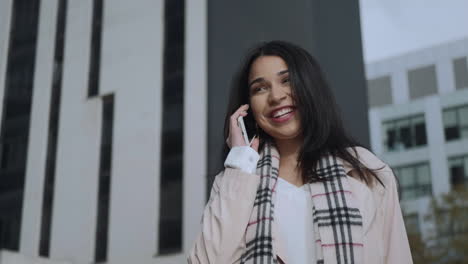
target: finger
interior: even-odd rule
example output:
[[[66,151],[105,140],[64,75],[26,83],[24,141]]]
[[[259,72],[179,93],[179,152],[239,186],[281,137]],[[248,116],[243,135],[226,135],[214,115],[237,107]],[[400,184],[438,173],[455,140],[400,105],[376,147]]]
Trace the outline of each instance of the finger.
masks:
[[[243,109],[241,106],[232,116],[231,114],[230,122],[231,128],[233,128],[238,127],[237,118],[240,116],[246,116],[247,114],[247,109],[243,110]],[[248,105],[246,105],[247,107],[248,109]]]
[[[238,127],[239,127],[238,120],[238,119],[240,116],[244,117],[248,115],[249,114],[245,111],[243,111],[238,113],[237,113],[235,117],[234,116],[230,119],[232,119],[232,124],[234,124]]]
[[[233,113],[232,117],[233,115],[236,119],[240,114],[242,112],[246,112],[248,110],[249,106],[250,105],[246,104],[241,106]]]
[[[247,114],[247,109],[250,107],[247,105],[243,105],[237,109],[236,112],[231,115],[230,120],[229,138],[230,148],[232,148],[232,146],[242,145],[246,145],[244,141],[243,143],[242,133],[241,129],[238,123],[238,120],[239,116],[246,116]]]

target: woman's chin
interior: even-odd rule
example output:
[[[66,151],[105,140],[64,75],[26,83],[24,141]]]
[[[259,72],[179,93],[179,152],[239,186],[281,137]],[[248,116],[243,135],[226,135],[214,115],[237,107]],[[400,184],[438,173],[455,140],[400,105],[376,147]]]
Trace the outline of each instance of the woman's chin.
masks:
[[[294,133],[275,133],[271,136],[276,140],[291,140],[298,139],[300,135],[301,134],[296,132]]]

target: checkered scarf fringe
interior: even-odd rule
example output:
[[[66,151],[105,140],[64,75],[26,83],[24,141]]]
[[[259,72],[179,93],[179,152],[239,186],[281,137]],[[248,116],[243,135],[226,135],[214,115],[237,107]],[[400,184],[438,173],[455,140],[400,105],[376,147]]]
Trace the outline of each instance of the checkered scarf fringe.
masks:
[[[363,236],[362,231],[362,218],[353,198],[342,162],[334,156],[327,156],[320,159],[317,169],[319,175],[331,180],[315,183],[309,183],[313,205],[313,220],[315,240],[310,242],[315,244],[315,258],[317,264],[327,264],[338,263],[342,264],[355,263],[362,263]],[[250,219],[246,229],[246,249],[240,259],[240,263],[278,263],[273,245],[272,227],[274,219],[274,210],[275,192],[279,171],[279,154],[275,145],[270,142],[266,142],[263,149],[260,153],[260,159],[257,165],[256,174],[261,177]]]

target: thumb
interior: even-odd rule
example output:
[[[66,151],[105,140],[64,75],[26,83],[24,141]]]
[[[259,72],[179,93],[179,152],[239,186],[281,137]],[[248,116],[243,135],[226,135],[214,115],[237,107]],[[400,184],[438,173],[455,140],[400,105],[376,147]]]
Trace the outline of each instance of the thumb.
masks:
[[[251,147],[252,148],[258,153],[259,142],[259,138],[257,137],[255,137],[252,142]]]

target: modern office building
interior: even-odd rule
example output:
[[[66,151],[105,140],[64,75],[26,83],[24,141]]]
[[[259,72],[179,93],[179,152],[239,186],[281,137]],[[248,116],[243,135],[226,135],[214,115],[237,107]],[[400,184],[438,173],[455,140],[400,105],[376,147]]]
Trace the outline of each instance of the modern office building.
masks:
[[[392,167],[399,180],[402,207],[406,217],[408,230],[427,235],[431,226],[424,218],[428,213],[431,197],[437,197],[452,190],[461,185],[468,185],[468,43],[468,38],[424,49],[383,60],[366,64],[366,73],[368,81],[369,119],[372,149]]]
[[[219,170],[221,147],[225,140],[222,134],[229,84],[242,56],[251,45],[261,40],[284,39],[302,45],[316,56],[326,72],[351,133],[367,146],[369,141],[364,68],[363,64],[358,1],[345,1],[339,10],[330,2],[305,0],[289,2],[280,1],[132,0],[1,0],[0,5],[0,100],[1,104],[0,149],[0,263],[71,263],[75,264],[104,263],[182,263],[200,228],[200,220],[210,186],[209,178]]]

